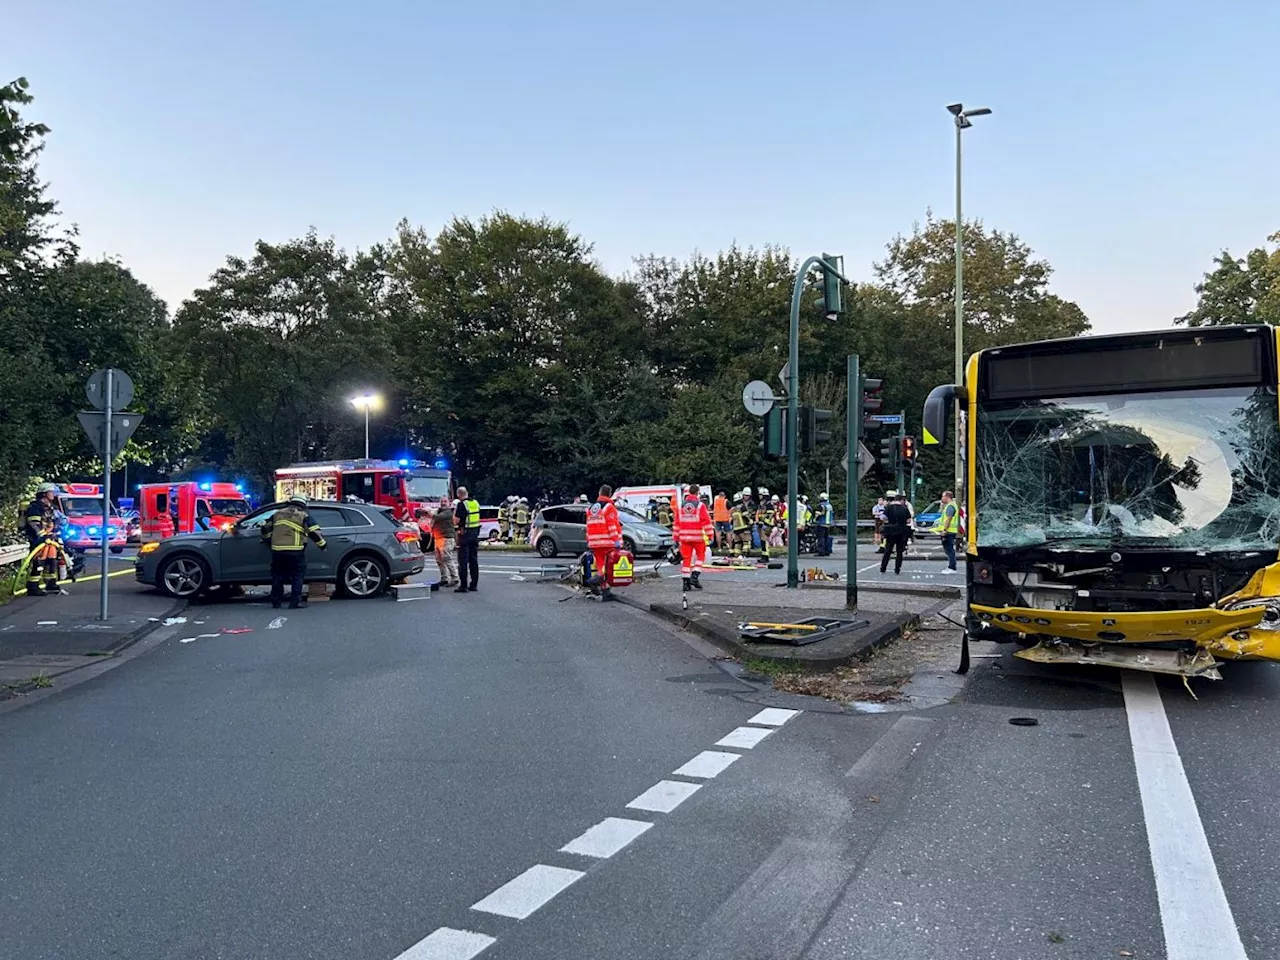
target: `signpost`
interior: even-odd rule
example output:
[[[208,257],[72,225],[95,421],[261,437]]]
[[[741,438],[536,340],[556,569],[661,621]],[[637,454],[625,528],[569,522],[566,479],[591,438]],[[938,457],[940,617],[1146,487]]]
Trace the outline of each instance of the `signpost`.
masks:
[[[86,385],[86,396],[96,410],[76,414],[95,450],[103,458],[103,521],[101,527],[101,545],[100,621],[108,618],[108,603],[111,491],[111,470],[114,459],[121,451],[142,420],[142,416],[121,410],[133,399],[134,385],[129,375],[113,368],[104,368],[93,373]]]
[[[862,444],[858,437],[862,423],[862,396],[858,354],[847,357],[846,455],[843,464],[848,474],[850,451],[857,450],[858,465],[857,480],[848,475],[846,481],[846,609],[857,610],[857,550],[858,482],[869,468],[864,465],[864,455],[871,456]]]

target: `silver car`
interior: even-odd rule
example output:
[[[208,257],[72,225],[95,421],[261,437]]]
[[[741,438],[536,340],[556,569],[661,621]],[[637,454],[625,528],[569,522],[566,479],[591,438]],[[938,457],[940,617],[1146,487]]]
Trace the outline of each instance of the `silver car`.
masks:
[[[587,504],[578,503],[544,507],[533,518],[530,535],[531,544],[543,558],[553,558],[560,552],[581,553],[587,549],[586,524]],[[623,530],[622,538],[625,549],[637,556],[646,555],[663,558],[672,545],[674,536],[670,530],[660,525],[646,521],[637,514],[620,507],[619,515]]]
[[[391,584],[423,571],[425,561],[416,528],[398,523],[386,508],[359,503],[314,502],[306,508],[328,544],[324,551],[308,539],[305,548],[306,582],[334,582],[340,595],[363,599],[378,596]],[[135,563],[136,580],[154,586],[175,599],[190,599],[219,586],[270,584],[271,549],[261,536],[261,525],[286,503],[272,503],[240,519],[226,531],[210,531],[176,536],[142,545]]]

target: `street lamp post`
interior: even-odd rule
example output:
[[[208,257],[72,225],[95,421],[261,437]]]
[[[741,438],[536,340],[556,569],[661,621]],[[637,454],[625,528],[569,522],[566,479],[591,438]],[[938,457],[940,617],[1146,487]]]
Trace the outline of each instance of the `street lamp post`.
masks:
[[[352,398],[351,403],[355,408],[364,412],[365,426],[365,433],[364,456],[366,460],[370,458],[370,414],[372,410],[380,409],[382,402],[381,395],[369,393]]]
[[[948,105],[947,109],[953,115],[956,135],[955,142],[955,295],[954,343],[955,383],[962,386],[964,379],[963,312],[963,231],[962,206],[962,131],[972,126],[971,118],[992,114],[991,108],[965,109],[961,103]],[[962,411],[961,402],[957,399],[955,409],[955,471],[954,488],[956,499],[962,503],[961,492],[964,485],[963,460]]]

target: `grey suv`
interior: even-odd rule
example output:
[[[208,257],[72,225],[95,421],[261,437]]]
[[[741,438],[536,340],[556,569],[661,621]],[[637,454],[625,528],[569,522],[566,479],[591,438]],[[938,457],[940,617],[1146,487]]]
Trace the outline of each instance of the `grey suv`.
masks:
[[[543,558],[553,558],[560,552],[581,553],[587,549],[586,526],[586,504],[579,503],[545,507],[538,511],[533,518],[530,534],[531,544]],[[637,557],[646,554],[659,558],[665,556],[673,542],[672,532],[663,526],[649,522],[620,506],[619,514],[623,530],[623,546]]]
[[[308,540],[305,548],[306,582],[335,582],[340,594],[361,599],[377,596],[392,582],[400,581],[423,570],[425,558],[420,548],[418,530],[395,521],[387,508],[358,503],[314,502],[307,509],[328,543],[324,551]],[[173,598],[190,599],[221,585],[270,584],[270,548],[261,538],[261,525],[285,503],[273,503],[240,519],[227,531],[211,531],[176,536],[143,545],[135,562],[136,580],[154,586]]]

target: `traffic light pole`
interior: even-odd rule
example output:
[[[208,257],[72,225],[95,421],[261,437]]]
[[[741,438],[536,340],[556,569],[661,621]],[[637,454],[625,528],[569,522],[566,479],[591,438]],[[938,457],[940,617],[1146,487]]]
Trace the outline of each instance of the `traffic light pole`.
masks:
[[[799,544],[793,528],[797,513],[799,452],[799,323],[801,302],[807,275],[814,266],[821,265],[823,271],[835,274],[842,282],[849,283],[848,279],[836,270],[834,258],[811,256],[802,263],[796,275],[791,303],[790,314],[787,390],[788,420],[786,427],[788,435],[787,462],[788,466],[787,517],[787,587],[793,589],[799,587]]]
[[[862,394],[858,355],[854,354],[847,357],[847,380],[846,440],[847,460],[846,499],[846,538],[847,542],[846,583],[846,609],[857,610],[857,534],[859,470],[858,449],[858,439],[862,424]]]
[[[899,453],[896,459],[897,464],[896,471],[896,488],[901,492],[905,492],[904,481],[904,467],[902,453],[905,436],[905,412],[899,412],[898,449]]]

